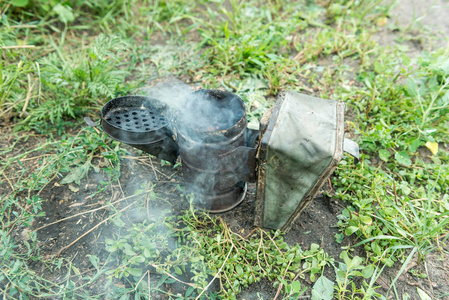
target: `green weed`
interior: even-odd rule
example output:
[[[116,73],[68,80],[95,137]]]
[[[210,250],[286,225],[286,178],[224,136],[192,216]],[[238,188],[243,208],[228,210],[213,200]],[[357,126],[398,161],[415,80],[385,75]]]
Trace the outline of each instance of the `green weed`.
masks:
[[[297,280],[309,274],[312,281],[332,259],[316,244],[311,245],[310,250],[304,251],[297,245],[293,247],[284,242],[279,232],[273,234],[260,230],[255,230],[245,237],[229,230],[225,222],[221,219],[212,218],[203,213],[196,212],[192,209],[179,217],[179,222],[172,217],[160,216],[158,220],[133,224],[115,238],[106,240],[107,250],[113,254],[119,263],[118,267],[105,273],[118,278],[126,278],[134,287],[128,292],[135,292],[139,295],[147,295],[152,292],[160,290],[162,283],[181,283],[187,287],[186,300],[204,294],[215,278],[223,288],[218,294],[226,299],[235,299],[236,295],[241,292],[242,288],[259,281],[265,277],[275,282],[274,286],[278,288],[280,293],[282,287],[287,298],[301,295],[305,291]],[[148,285],[142,281],[148,272],[161,274],[159,284],[152,290],[148,290]],[[118,226],[126,228],[124,222],[118,222]]]
[[[63,56],[58,47],[55,53],[50,54],[41,61],[43,82],[43,92],[42,103],[33,105],[34,111],[28,119],[31,123],[36,121],[49,119],[52,123],[61,121],[64,117],[69,116],[74,117],[85,111],[92,108],[93,104],[104,103],[106,99],[110,99],[123,90],[123,84],[126,72],[118,68],[119,61],[121,58],[121,54],[126,48],[126,44],[117,37],[100,35],[89,49],[78,54],[74,53],[70,59]]]

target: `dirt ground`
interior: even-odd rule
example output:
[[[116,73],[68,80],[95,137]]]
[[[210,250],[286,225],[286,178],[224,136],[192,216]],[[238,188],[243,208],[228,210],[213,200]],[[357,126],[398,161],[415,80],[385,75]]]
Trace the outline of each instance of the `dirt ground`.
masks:
[[[125,196],[133,195],[134,191],[141,185],[150,182],[157,183],[155,191],[168,201],[156,204],[155,210],[170,207],[166,202],[171,202],[173,211],[179,209],[183,204],[172,202],[179,198],[178,184],[182,184],[180,170],[161,165],[155,160],[151,161],[148,157],[131,156],[122,160],[120,182],[114,183],[102,200],[92,199],[89,195],[95,192],[100,180],[106,180],[106,175],[100,173],[92,175],[82,181],[78,192],[74,193],[67,185],[61,186],[56,181],[49,183],[39,196],[46,200],[42,206],[46,216],[38,219],[33,223],[32,230],[36,231],[41,245],[41,254],[46,255],[62,254],[70,260],[84,273],[95,272],[87,257],[88,253],[95,255],[101,259],[109,255],[104,249],[104,239],[114,230],[109,224],[100,226],[72,245],[67,247],[90,229],[107,218],[110,212],[106,209],[93,210],[102,206],[106,200],[114,201]],[[423,51],[447,46],[449,33],[449,0],[428,1],[424,0],[401,0],[392,12],[387,24],[375,38],[380,44],[388,46],[394,43],[403,43],[409,47],[409,52],[413,57]],[[346,237],[340,245],[333,236],[340,231],[336,228],[337,218],[345,204],[321,195],[315,199],[314,204],[307,209],[285,236],[285,240],[291,244],[298,243],[305,250],[312,242],[321,245],[329,255],[337,259],[344,246],[357,243],[353,239]],[[418,299],[417,286],[437,299],[439,295],[449,295],[449,269],[447,259],[442,259],[440,253],[435,253],[428,256],[425,264],[417,265],[413,263],[415,271],[403,274],[395,284],[400,300],[406,292],[413,299]],[[226,213],[221,214],[232,230],[249,232],[253,229],[254,211],[255,185],[250,183],[246,198],[238,207]],[[259,293],[264,299],[272,299],[277,291],[270,282],[264,281],[252,285],[241,293],[239,299],[256,299],[255,294]],[[414,31],[419,30],[437,38],[423,44],[423,40],[409,39],[404,40],[402,33],[396,27],[410,27]],[[384,271],[377,282],[381,287],[377,292],[386,295],[391,282],[398,270],[397,265]],[[17,151],[27,151],[46,137],[36,137],[17,145]],[[130,223],[146,218],[146,214],[130,209],[126,215]],[[331,280],[335,279],[334,271],[329,266],[324,273]],[[20,231],[15,231],[15,240],[24,239],[27,235]],[[312,283],[303,280],[302,284],[309,288],[305,296],[310,295]],[[56,272],[53,275],[55,282],[64,275]],[[123,207],[131,203],[132,199],[119,204]],[[80,215],[64,221],[59,220],[76,214]],[[363,256],[363,249],[357,249],[355,254]],[[421,279],[419,274],[428,274],[428,279]],[[8,190],[7,183],[3,183],[0,188]],[[41,266],[37,265],[33,268],[38,271]],[[388,298],[395,298],[391,291]],[[332,189],[328,184],[324,189]],[[439,299],[449,299],[448,296]],[[138,153],[131,149],[131,153]]]

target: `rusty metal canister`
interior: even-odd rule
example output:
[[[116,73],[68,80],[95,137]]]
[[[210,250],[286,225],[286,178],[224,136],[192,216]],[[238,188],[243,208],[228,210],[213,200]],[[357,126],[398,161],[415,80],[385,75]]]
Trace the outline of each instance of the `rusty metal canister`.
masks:
[[[194,203],[196,207],[215,213],[226,211],[238,205],[243,199],[246,193],[246,184],[242,175],[242,169],[247,159],[241,150],[246,148],[247,121],[245,107],[241,98],[234,94],[218,90],[199,90],[188,97],[185,108],[176,119],[176,133],[182,165],[185,193],[194,195]]]

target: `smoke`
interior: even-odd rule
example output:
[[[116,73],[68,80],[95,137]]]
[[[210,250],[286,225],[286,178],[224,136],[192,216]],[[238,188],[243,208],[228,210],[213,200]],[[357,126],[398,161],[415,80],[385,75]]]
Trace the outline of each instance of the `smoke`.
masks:
[[[169,109],[169,115],[176,131],[185,134],[191,139],[207,143],[209,140],[226,139],[221,131],[225,131],[237,123],[241,118],[245,116],[245,108],[241,100],[238,96],[228,92],[223,92],[208,90],[199,90],[195,92],[190,86],[178,80],[161,83],[144,90],[145,95],[150,98],[155,99],[165,104]]]
[[[143,91],[147,97],[151,98],[156,99],[167,105],[172,109],[179,110],[185,105],[187,96],[193,92],[193,89],[189,86],[181,81],[177,80],[172,80],[172,81],[160,83],[152,87],[147,88]]]
[[[247,123],[244,103],[237,95],[227,92],[215,90],[199,90],[194,92],[189,86],[179,81],[172,81],[155,85],[145,91],[146,96],[164,103],[168,108],[167,114],[170,119],[180,152],[185,186],[185,192],[194,194],[195,204],[199,207],[217,212],[233,206],[233,202],[241,200],[244,190],[238,170],[241,158],[236,156],[241,152],[235,151],[238,147],[246,146],[246,127]]]

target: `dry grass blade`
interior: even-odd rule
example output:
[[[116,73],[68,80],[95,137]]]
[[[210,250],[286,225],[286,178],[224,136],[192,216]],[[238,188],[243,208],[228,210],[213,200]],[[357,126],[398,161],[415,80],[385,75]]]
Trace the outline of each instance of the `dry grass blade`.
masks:
[[[27,94],[25,99],[25,103],[19,116],[19,117],[23,117],[23,116],[26,112],[26,110],[27,108],[32,95],[32,91],[35,84],[36,83],[31,84],[31,78],[30,74],[27,74],[28,82],[28,87]]]
[[[234,248],[234,245],[232,245],[231,248],[228,253],[222,265],[213,278],[200,294],[198,296],[196,299],[196,300],[200,299],[201,296],[210,286],[221,272],[227,261],[231,253]]]
[[[95,209],[78,213],[62,219],[49,223],[34,230],[37,231],[50,226],[67,220],[75,217],[89,213],[90,213],[103,209],[110,207],[112,205],[120,202],[126,200],[142,195],[143,194],[139,194],[137,195],[133,195],[125,197],[108,204]]]
[[[30,48],[34,48],[37,46],[33,45],[17,45],[15,46],[4,46],[0,47],[2,49],[19,49]]]
[[[85,236],[97,228],[101,225],[105,223],[110,220],[110,218],[114,217],[115,216],[120,212],[122,212],[124,211],[133,205],[134,203],[129,204],[129,205],[110,216],[109,218],[105,219],[87,231],[80,236],[72,242],[69,244],[61,248],[55,255],[55,257],[58,257],[62,252],[63,251],[67,249],[73,245]]]

